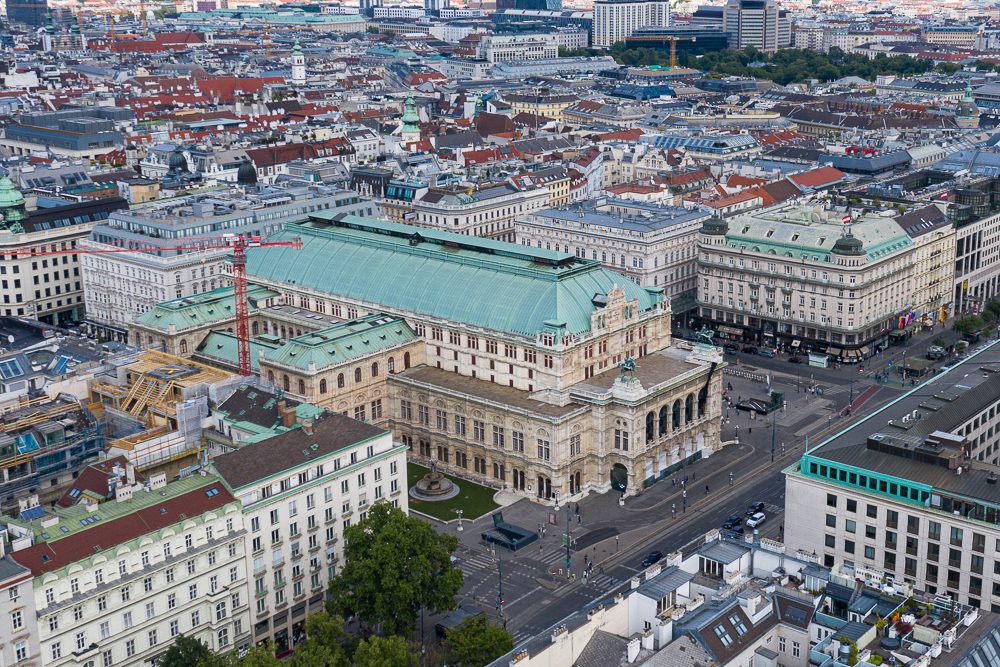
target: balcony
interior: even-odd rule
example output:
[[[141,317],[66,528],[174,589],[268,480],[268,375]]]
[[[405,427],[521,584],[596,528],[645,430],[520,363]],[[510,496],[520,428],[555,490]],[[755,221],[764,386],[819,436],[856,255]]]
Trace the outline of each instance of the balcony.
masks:
[[[320,525],[316,524],[308,527],[307,532],[312,533],[318,530]]]
[[[268,593],[268,587],[262,587],[264,588],[255,589],[255,598],[259,599],[260,598],[266,596]]]
[[[283,579],[279,580],[279,581],[275,582],[274,587],[275,590],[279,590],[283,588],[287,585],[287,580]]]

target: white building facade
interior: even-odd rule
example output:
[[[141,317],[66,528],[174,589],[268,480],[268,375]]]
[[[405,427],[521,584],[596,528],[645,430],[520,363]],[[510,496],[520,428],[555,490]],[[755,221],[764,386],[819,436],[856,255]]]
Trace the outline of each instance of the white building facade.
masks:
[[[14,559],[32,571],[34,600],[42,664],[53,667],[96,665],[152,665],[180,634],[202,640],[213,651],[224,652],[250,645],[249,591],[246,579],[243,524],[239,505],[217,478],[197,475],[168,485],[162,475],[152,478],[149,486],[119,484],[115,499],[100,503],[85,497],[81,504],[44,513],[39,523],[9,522]]]
[[[304,420],[298,427],[215,458],[214,466],[242,503],[247,535],[245,570],[252,574],[251,590],[254,597],[254,642],[274,640],[278,654],[291,648],[305,637],[305,621],[309,614],[322,610],[328,584],[343,562],[343,530],[354,522],[362,521],[371,504],[384,500],[407,512],[406,447],[393,441],[390,432],[336,413],[326,413],[313,420]]]
[[[639,28],[652,26],[659,27],[668,27],[670,23],[670,3],[662,0],[599,0],[594,3],[594,11],[593,46],[606,48],[634,34]]]

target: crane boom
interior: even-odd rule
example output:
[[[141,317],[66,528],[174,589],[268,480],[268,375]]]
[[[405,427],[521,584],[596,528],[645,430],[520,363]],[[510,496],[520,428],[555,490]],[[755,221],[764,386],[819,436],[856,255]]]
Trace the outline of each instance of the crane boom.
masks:
[[[188,252],[216,249],[229,249],[233,251],[233,273],[236,322],[238,367],[241,376],[249,378],[252,374],[250,347],[248,290],[246,271],[246,251],[251,248],[270,247],[291,247],[298,249],[302,247],[301,237],[295,236],[289,241],[263,241],[261,236],[254,235],[248,236],[228,234],[220,237],[202,237],[204,242],[172,245],[153,245],[137,248],[79,248],[44,250],[19,250],[12,254],[22,256],[70,255],[83,254],[148,253],[170,250]]]

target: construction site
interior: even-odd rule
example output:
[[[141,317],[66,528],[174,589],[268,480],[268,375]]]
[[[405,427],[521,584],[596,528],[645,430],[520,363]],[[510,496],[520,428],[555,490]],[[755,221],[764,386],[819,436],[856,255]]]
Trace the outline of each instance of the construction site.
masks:
[[[37,494],[41,503],[53,502],[61,495],[63,487],[71,482],[79,470],[104,452],[106,442],[100,422],[89,408],[70,394],[59,394],[54,400],[44,397],[7,410],[0,414],[0,463],[0,510],[7,512],[17,511],[17,498],[29,494]]]
[[[241,381],[240,377],[191,360],[149,349],[134,355],[130,361],[111,370],[90,384],[90,399],[107,439],[107,457],[124,456],[143,474],[163,472],[170,478],[184,473],[186,468],[197,465],[204,449],[202,429],[209,412],[209,405],[229,395]]]

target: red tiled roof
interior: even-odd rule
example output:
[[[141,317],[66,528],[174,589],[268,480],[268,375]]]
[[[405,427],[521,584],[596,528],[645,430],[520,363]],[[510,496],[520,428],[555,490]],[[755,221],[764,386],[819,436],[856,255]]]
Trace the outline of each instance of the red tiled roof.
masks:
[[[198,90],[213,99],[217,97],[221,103],[230,103],[234,101],[237,93],[257,93],[267,84],[281,83],[285,81],[280,77],[257,77],[249,78],[227,77],[216,77],[218,78],[199,79],[196,83]]]
[[[644,132],[641,128],[633,128],[632,129],[616,131],[598,135],[597,138],[598,141],[615,141],[619,140],[624,141],[637,141],[643,136]]]
[[[790,176],[789,179],[799,187],[817,188],[831,185],[840,182],[845,178],[845,174],[836,168],[829,167],[820,168]]]
[[[11,554],[15,561],[31,570],[34,577],[55,570],[93,555],[96,550],[106,550],[125,542],[156,531],[184,520],[221,507],[235,499],[221,481],[209,482],[203,486],[124,516],[94,524],[89,528],[52,541],[39,543]],[[213,487],[217,492],[210,497],[205,493]]]
[[[87,466],[74,481],[72,486],[68,489],[59,500],[58,504],[63,507],[70,507],[78,503],[82,493],[88,491],[95,496],[103,498],[111,498],[109,487],[109,477],[114,475],[114,467],[116,463],[124,470],[128,464],[128,459],[123,455],[93,464]],[[134,479],[138,482],[142,482],[146,478],[136,470]],[[78,492],[73,494],[74,488]]]
[[[745,188],[760,185],[762,185],[767,182],[766,179],[746,177],[738,174],[731,174],[727,180],[726,185],[731,188]]]

